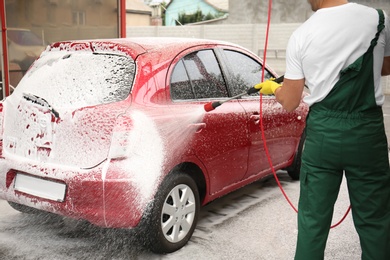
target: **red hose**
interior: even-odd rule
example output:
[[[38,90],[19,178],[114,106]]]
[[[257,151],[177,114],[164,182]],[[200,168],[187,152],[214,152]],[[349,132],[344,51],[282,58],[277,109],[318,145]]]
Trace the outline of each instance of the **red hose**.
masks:
[[[298,213],[298,211],[289,198],[285,192],[278,178],[271,159],[266,141],[266,140],[263,122],[262,98],[263,94],[260,94],[260,127],[266,155],[274,177],[277,183],[277,184],[286,200],[294,210],[294,211]],[[266,31],[265,43],[263,61],[261,82],[263,82],[265,73],[266,55],[268,47],[269,31],[271,19],[272,5],[272,0],[269,0],[268,9],[268,15]],[[330,227],[332,228],[337,227],[338,225],[342,223],[347,216],[351,208],[351,206],[349,206],[349,207],[344,215],[340,221],[335,224]]]
[[[268,160],[270,166],[275,179],[282,193],[286,199],[287,201],[294,210],[295,212],[299,212],[298,211],[289,198],[282,187],[278,178],[271,159],[268,148],[264,131],[263,119],[262,114],[263,116],[262,103],[262,94],[260,94],[260,127],[262,135],[262,138],[264,145],[266,156]],[[269,30],[271,18],[272,2],[272,0],[269,0],[268,9],[268,15],[266,33],[265,42],[264,53],[262,71],[262,77],[261,82],[265,81],[264,80],[265,69],[266,59],[266,55],[268,47],[269,34]]]

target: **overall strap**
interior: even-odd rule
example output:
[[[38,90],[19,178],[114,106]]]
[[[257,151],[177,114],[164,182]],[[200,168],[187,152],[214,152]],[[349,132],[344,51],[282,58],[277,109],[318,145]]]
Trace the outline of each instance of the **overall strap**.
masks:
[[[385,19],[384,13],[383,10],[379,9],[377,9],[377,11],[379,15],[379,20],[377,28],[377,31],[374,38],[371,41],[370,47],[367,49],[366,53],[372,53],[374,48],[377,44],[380,34],[385,27],[384,23]],[[342,76],[351,70],[360,70],[361,67],[363,62],[363,56],[362,56],[358,59],[352,64],[344,69],[340,71],[340,73]]]
[[[370,49],[373,49],[376,45],[380,34],[385,27],[384,23],[385,19],[384,15],[383,10],[379,9],[377,9],[377,11],[379,15],[379,22],[377,28],[377,32],[374,39],[371,42]]]

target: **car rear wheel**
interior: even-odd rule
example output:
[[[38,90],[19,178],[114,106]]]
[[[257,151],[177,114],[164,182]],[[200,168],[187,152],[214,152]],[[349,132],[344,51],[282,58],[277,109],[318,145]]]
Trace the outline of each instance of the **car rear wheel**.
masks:
[[[156,253],[168,253],[176,251],[185,245],[191,237],[196,226],[199,213],[200,205],[199,193],[196,183],[189,175],[181,173],[174,173],[167,176],[161,185],[156,195],[149,214],[147,214],[147,219],[145,227],[149,248]]]

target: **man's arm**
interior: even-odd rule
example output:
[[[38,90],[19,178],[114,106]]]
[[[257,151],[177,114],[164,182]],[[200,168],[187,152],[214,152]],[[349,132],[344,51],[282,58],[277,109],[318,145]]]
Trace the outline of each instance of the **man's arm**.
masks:
[[[285,78],[282,86],[278,88],[275,92],[276,100],[282,105],[284,109],[290,112],[296,109],[299,105],[301,100],[304,87],[305,83],[305,79],[296,80],[292,80],[288,79]]]
[[[389,57],[385,57],[383,62],[382,71],[382,76],[386,76],[390,75],[390,55]]]

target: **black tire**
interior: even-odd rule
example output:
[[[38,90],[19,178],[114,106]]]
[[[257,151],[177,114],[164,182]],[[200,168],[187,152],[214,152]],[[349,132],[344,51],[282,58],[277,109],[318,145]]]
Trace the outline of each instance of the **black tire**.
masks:
[[[197,223],[200,207],[200,202],[198,188],[194,180],[189,175],[182,173],[172,173],[166,177],[160,186],[153,202],[144,217],[144,223],[142,227],[145,233],[146,243],[150,250],[158,254],[171,253],[183,247],[189,240],[193,233]]]
[[[12,202],[8,201],[8,204],[14,209],[22,213],[31,214],[41,214],[45,212],[31,207],[27,206]]]
[[[302,153],[306,136],[305,131],[304,131],[301,136],[301,138],[296,152],[294,158],[293,164],[285,169],[287,170],[289,176],[294,180],[299,180],[300,176],[301,165],[301,161]]]

